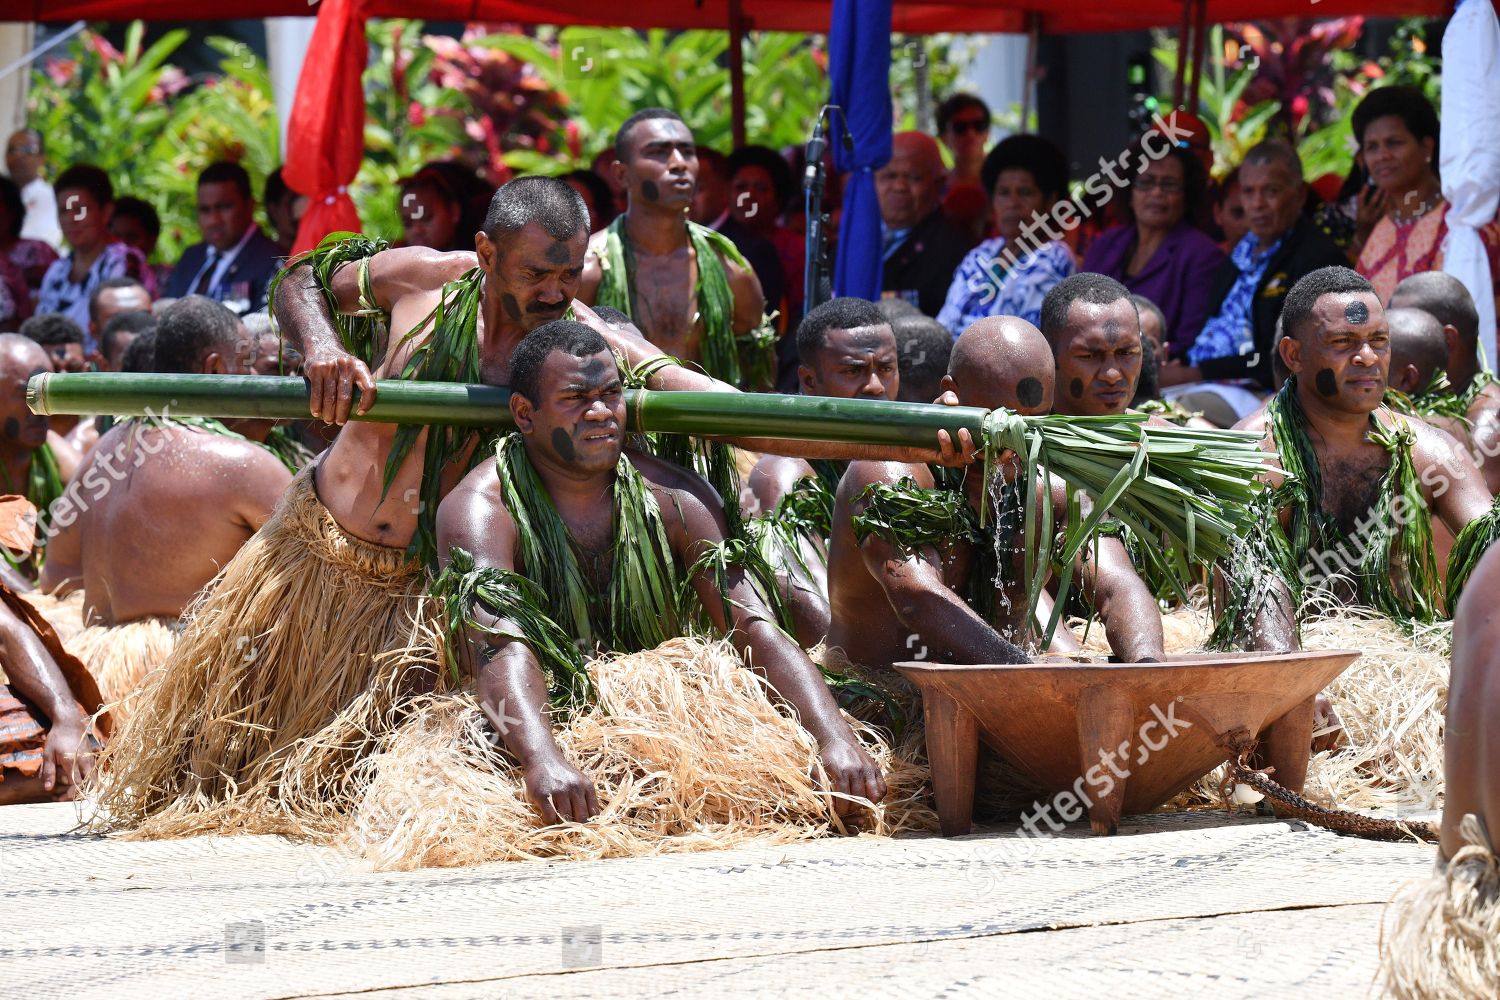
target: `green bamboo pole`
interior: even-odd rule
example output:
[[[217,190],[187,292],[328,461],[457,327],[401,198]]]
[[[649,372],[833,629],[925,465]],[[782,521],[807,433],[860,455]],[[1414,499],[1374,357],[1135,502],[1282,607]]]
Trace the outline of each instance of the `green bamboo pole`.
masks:
[[[628,420],[631,430],[799,440],[827,440],[875,445],[934,447],[937,430],[968,427],[977,441],[985,411],[979,408],[814,397],[710,392],[659,392],[627,391]],[[33,412],[47,414],[106,413],[121,416],[177,415],[240,418],[296,419],[309,417],[306,382],[297,377],[181,375],[146,373],[44,373],[31,378],[26,399]],[[436,424],[511,427],[507,388],[480,385],[385,381],[378,383],[376,402],[367,414],[350,419],[392,423]]]

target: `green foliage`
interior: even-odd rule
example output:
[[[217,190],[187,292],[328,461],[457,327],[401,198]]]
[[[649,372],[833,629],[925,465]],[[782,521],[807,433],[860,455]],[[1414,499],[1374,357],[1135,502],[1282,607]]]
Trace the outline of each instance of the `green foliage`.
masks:
[[[188,37],[186,30],[173,30],[146,48],[142,22],[131,23],[123,50],[115,50],[102,36],[87,30],[71,41],[64,54],[46,59],[33,72],[28,107],[29,123],[47,136],[49,160],[56,172],[74,163],[93,163],[109,173],[118,193],[143,197],[156,207],[164,226],[156,254],[157,260],[174,261],[184,246],[199,239],[194,210],[196,174],[217,159],[242,161],[258,184],[279,161],[279,137],[269,79],[264,64],[242,42],[214,36],[207,42],[223,55],[220,77],[194,87],[180,70],[166,62]]]

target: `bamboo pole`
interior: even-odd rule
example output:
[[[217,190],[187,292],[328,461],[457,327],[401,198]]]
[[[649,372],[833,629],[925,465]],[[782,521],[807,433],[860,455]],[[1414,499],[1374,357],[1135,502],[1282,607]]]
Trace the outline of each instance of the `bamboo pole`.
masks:
[[[630,430],[802,440],[826,440],[894,446],[935,447],[937,430],[968,428],[977,440],[986,411],[981,408],[765,394],[630,391],[626,395]],[[226,418],[308,419],[307,384],[297,377],[182,375],[146,373],[42,373],[28,383],[27,401],[33,412],[47,414],[109,413],[120,416],[208,416]],[[351,411],[351,419],[377,422],[511,427],[508,390],[497,386],[403,381],[378,382],[376,403],[362,418]]]

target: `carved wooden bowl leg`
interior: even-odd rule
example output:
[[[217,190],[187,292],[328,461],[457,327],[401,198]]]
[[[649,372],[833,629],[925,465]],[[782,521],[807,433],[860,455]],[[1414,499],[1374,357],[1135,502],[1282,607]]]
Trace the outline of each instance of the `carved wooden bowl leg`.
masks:
[[[978,743],[978,730],[976,717],[936,685],[927,685],[923,691],[923,700],[927,751],[942,836],[959,836],[970,833],[975,786]]]
[[[1259,747],[1262,766],[1274,768],[1271,775],[1274,780],[1291,791],[1302,794],[1311,754],[1311,743],[1314,720],[1315,695],[1295,706],[1262,733]]]
[[[1104,766],[1101,754],[1108,754],[1130,739],[1134,720],[1134,711],[1132,701],[1119,688],[1097,685],[1083,690],[1078,704],[1077,723],[1080,773],[1087,776],[1091,769]],[[1083,787],[1091,802],[1089,813],[1092,831],[1097,835],[1114,835],[1117,831],[1125,796],[1126,778],[1116,778],[1107,795],[1101,795],[1099,786],[1085,783]]]

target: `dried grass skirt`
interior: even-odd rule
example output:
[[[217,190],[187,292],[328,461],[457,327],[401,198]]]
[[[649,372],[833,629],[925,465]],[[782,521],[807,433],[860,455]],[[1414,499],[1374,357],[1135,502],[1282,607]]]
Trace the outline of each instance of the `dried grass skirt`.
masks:
[[[118,728],[133,714],[138,693],[148,675],[164,663],[175,648],[180,622],[175,619],[153,617],[113,626],[96,625],[84,629],[65,641],[66,649],[80,660],[96,680]]]
[[[358,763],[396,719],[405,695],[432,685],[440,646],[423,597],[426,574],[401,551],[355,539],[342,530],[316,496],[310,467],[294,479],[268,523],[249,540],[190,608],[175,650],[138,693],[133,717],[117,732],[102,757],[93,827],[150,839],[213,833],[277,833],[300,838],[334,835],[357,792],[353,779]]]
[[[544,826],[527,799],[519,769],[498,749],[502,742],[470,695],[438,696],[423,700],[366,764],[369,779],[342,842],[378,869],[404,869],[538,858],[588,859],[720,849],[747,843],[777,843],[818,837],[835,828],[830,798],[816,782],[817,754],[813,738],[768,697],[765,682],[745,667],[728,643],[676,638],[653,650],[593,662],[589,668],[599,694],[596,703],[555,724],[558,741],[569,761],[594,782],[602,813],[588,822]],[[878,834],[927,827],[930,813],[919,801],[922,776],[900,762],[872,732],[856,724],[856,731],[886,775],[889,792],[876,814]]]

